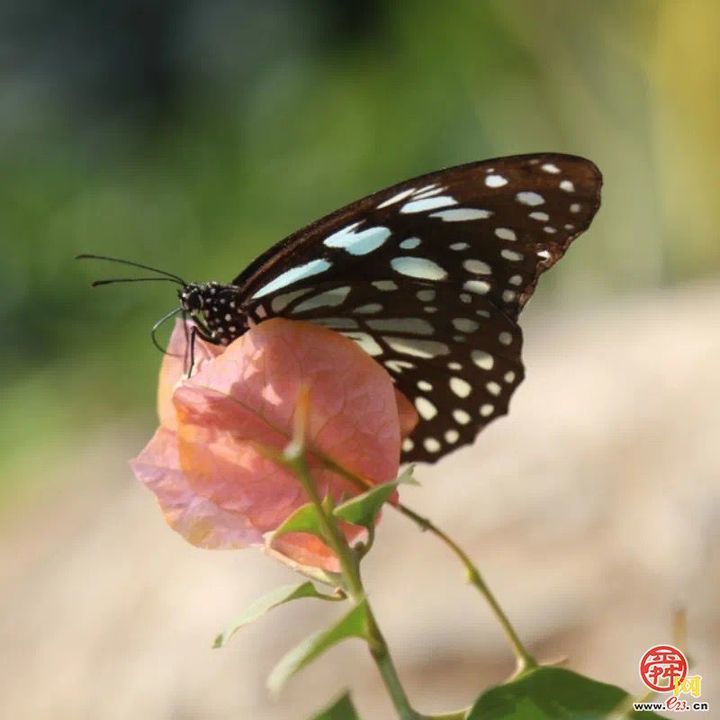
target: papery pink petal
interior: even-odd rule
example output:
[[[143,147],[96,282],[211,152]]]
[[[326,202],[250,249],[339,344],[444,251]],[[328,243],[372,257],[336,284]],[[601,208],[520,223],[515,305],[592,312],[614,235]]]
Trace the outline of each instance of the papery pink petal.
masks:
[[[263,544],[262,533],[252,526],[247,517],[219,507],[206,498],[198,495],[192,490],[180,465],[177,437],[172,430],[161,427],[138,457],[130,463],[136,475],[156,496],[168,524],[194,545],[209,548],[237,548]]]
[[[276,446],[289,438],[297,399],[301,386],[307,387],[310,398],[310,417],[307,432],[309,444],[357,473],[381,482],[393,479],[397,472],[401,439],[394,386],[385,370],[353,342],[338,333],[309,323],[273,319],[263,323],[230,345],[225,353],[203,367],[175,393],[175,403],[184,423],[230,430],[237,439],[267,442]]]
[[[186,364],[189,360],[189,353],[187,349],[187,340],[192,329],[192,322],[178,319],[171,334],[161,366],[157,395],[157,403],[158,413],[161,425],[174,429],[177,427],[176,413],[172,398],[173,393],[187,370]],[[194,370],[198,370],[204,363],[220,354],[225,350],[224,346],[216,345],[207,342],[196,336],[194,343]]]
[[[331,494],[336,501],[361,491],[351,482],[324,467],[320,461],[323,455],[372,483],[388,482],[397,476],[401,437],[418,421],[414,408],[394,387],[388,374],[353,342],[332,331],[312,324],[275,319],[260,324],[224,349],[198,342],[193,378],[183,380],[181,358],[167,359],[163,367],[158,407],[164,425],[133,465],[139,478],[154,490],[172,526],[193,542],[206,547],[235,547],[259,543],[259,537],[277,528],[306,498],[297,477],[260,451],[260,445],[282,451],[291,437],[298,396],[306,388],[310,395],[307,436],[312,475],[320,495]],[[317,537],[297,533],[279,538],[272,547],[299,563],[337,571],[337,558]],[[183,355],[185,337],[182,323],[177,324],[171,343],[172,352]],[[362,534],[362,529],[349,526],[342,528],[350,541]]]

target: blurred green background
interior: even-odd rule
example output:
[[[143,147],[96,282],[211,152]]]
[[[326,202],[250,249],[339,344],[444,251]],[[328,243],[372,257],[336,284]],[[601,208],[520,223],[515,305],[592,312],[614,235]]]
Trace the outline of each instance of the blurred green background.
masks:
[[[508,154],[557,150],[591,157],[605,174],[603,206],[590,230],[544,280],[525,317],[529,377],[514,401],[512,416],[490,427],[475,447],[448,459],[409,500],[459,534],[542,659],[570,655],[572,667],[639,690],[636,660],[653,643],[668,641],[669,605],[686,604],[701,672],[719,667],[718,562],[717,372],[720,253],[718,198],[720,187],[720,4],[715,0],[474,0],[394,2],[375,0],[178,0],[85,2],[8,0],[0,5],[0,267],[0,641],[0,714],[15,718],[203,720],[282,717],[262,692],[263,676],[290,643],[326,623],[325,609],[289,610],[224,653],[207,649],[213,634],[256,595],[292,577],[255,553],[218,554],[194,550],[165,528],[149,495],[134,483],[125,460],[140,449],[156,425],[154,395],[160,356],[149,340],[151,324],[176,304],[174,287],[162,283],[90,289],[90,280],[115,274],[117,267],[73,261],[78,252],[115,255],[164,268],[191,280],[230,280],[260,251],[320,215],[382,187],[440,167]],[[448,710],[509,673],[509,651],[474,596],[462,593],[456,569],[424,539],[419,552],[369,558],[382,590],[375,595],[409,685],[429,709]],[[364,654],[344,664],[321,664],[289,691],[283,717],[297,718],[295,701],[315,709],[351,678],[368,702],[382,694]],[[417,545],[415,528],[401,528],[388,512],[381,532]]]
[[[542,297],[570,303],[576,297],[670,284],[716,273],[720,268],[716,205],[718,188],[718,8],[714,1],[533,0],[390,3],[339,1],[299,3],[290,0],[72,3],[38,0],[30,3],[5,3],[0,13],[1,56],[0,157],[5,179],[0,189],[2,384],[0,467],[4,494],[17,489],[18,463],[98,421],[140,412],[150,427],[157,355],[147,338],[150,324],[175,303],[166,285],[88,289],[88,280],[114,273],[115,268],[72,262],[76,252],[113,254],[166,268],[193,280],[230,279],[260,250],[325,212],[386,185],[435,168],[498,155],[547,150],[583,154],[594,160],[605,174],[604,206],[591,231],[544,283]]]

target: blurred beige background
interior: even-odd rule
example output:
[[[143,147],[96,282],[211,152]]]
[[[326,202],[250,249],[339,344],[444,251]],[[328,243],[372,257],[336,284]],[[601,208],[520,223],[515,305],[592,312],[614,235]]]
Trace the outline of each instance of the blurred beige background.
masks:
[[[349,685],[364,718],[392,717],[374,668],[361,644],[342,646],[296,678],[278,703],[267,699],[263,680],[282,653],[339,611],[309,600],[281,609],[243,632],[223,651],[209,649],[214,634],[260,593],[295,579],[289,572],[255,553],[215,553],[193,549],[165,527],[150,495],[135,484],[127,465],[154,429],[153,391],[159,357],[146,338],[150,324],[174,303],[166,288],[87,290],[88,270],[69,261],[80,250],[119,254],[200,279],[226,279],[262,248],[315,217],[378,187],[435,167],[507,153],[554,150],[588,155],[605,173],[604,203],[597,221],[545,281],[523,317],[527,378],[514,398],[511,414],[434,469],[418,469],[422,487],[404,489],[404,500],[449,531],[470,551],[535,654],[641,693],[636,663],[650,645],[671,641],[672,610],[687,608],[689,649],[711,708],[719,703],[720,411],[720,305],[718,33],[720,12],[712,0],[458,2],[451,10],[437,3],[330,2],[304,5],[288,2],[108,4],[101,13],[46,0],[33,7],[10,2],[0,12],[3,88],[0,94],[0,154],[11,179],[0,191],[2,319],[0,488],[0,716],[22,719],[135,718],[158,720],[304,718]],[[415,705],[429,713],[467,704],[486,686],[509,675],[513,659],[492,618],[443,547],[389,511],[365,573],[375,606]]]

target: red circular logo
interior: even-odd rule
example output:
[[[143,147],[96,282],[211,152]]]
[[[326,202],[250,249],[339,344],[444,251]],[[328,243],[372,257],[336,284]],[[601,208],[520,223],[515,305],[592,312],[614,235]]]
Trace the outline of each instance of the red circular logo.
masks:
[[[658,692],[668,692],[674,689],[676,677],[678,682],[682,682],[686,677],[688,669],[687,659],[680,650],[670,645],[658,645],[649,649],[640,660],[639,671],[641,678],[647,687]]]

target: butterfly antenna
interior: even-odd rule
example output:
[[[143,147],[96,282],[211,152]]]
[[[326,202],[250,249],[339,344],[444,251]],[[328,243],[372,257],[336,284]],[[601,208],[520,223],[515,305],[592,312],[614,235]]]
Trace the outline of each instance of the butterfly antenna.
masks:
[[[86,259],[102,260],[135,267],[157,273],[185,286],[188,283],[179,276],[169,272],[147,265],[123,259],[107,256],[91,254],[79,254],[74,258],[79,260]]]
[[[90,286],[95,287],[106,285],[120,283],[145,282],[150,281],[162,281],[171,282],[175,284],[181,284],[179,281],[169,277],[141,277],[137,278],[114,278],[98,280],[92,282]]]
[[[153,326],[151,332],[151,337],[153,345],[164,354],[170,355],[174,357],[181,357],[180,355],[173,353],[169,353],[166,347],[165,348],[160,345],[157,339],[156,334],[161,325],[174,316],[183,311],[181,307],[172,310],[157,321]]]

